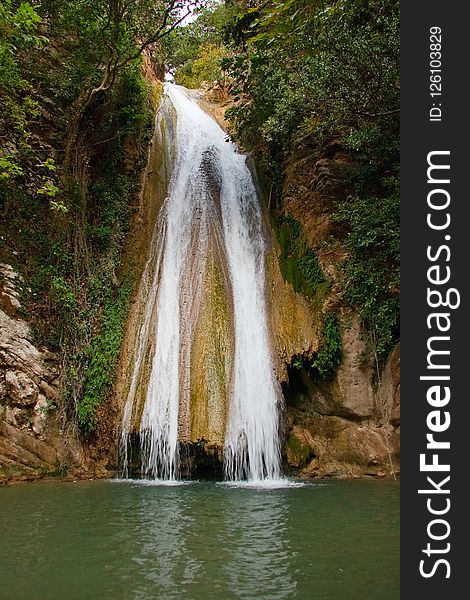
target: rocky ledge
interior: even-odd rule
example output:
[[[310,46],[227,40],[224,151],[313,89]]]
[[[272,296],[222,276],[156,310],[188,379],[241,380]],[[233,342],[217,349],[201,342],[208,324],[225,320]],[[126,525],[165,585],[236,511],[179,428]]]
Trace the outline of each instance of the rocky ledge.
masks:
[[[285,460],[292,473],[305,477],[333,477],[337,478],[366,477],[399,477],[400,466],[400,345],[396,346],[377,377],[373,362],[364,358],[364,345],[357,317],[342,322],[343,361],[334,378],[328,382],[313,382],[306,370],[291,368],[289,372],[289,380],[284,386],[286,401],[286,429]]]

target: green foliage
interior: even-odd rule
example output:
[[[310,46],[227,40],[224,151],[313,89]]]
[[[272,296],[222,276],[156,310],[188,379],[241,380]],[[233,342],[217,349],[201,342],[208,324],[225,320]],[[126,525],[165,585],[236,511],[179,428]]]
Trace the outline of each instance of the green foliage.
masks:
[[[148,108],[149,87],[141,75],[141,60],[136,60],[128,66],[123,73],[118,86],[112,90],[113,99],[117,106],[116,113],[113,119],[109,121],[108,128],[118,127],[120,135],[133,135],[138,134],[144,130],[150,128],[152,116]]]
[[[324,318],[322,327],[320,348],[313,360],[307,358],[303,355],[294,357],[292,361],[292,366],[296,369],[305,369],[314,381],[330,381],[334,376],[341,363],[342,357],[342,340],[337,318],[333,312],[328,312]]]
[[[223,81],[224,75],[221,66],[221,61],[225,54],[225,49],[221,46],[210,44],[203,44],[197,50],[196,58],[187,62],[175,72],[175,82],[189,88],[199,88],[203,82],[208,82]]]
[[[227,21],[232,13],[226,3],[209,2],[205,8],[201,11],[197,19],[186,25],[174,29],[163,41],[166,69],[171,72],[176,72],[196,59],[201,53],[201,48],[208,46],[222,47],[224,43],[224,32]]]
[[[158,43],[165,37],[194,10],[203,7],[207,0],[141,0],[134,2],[123,0],[43,0],[41,10],[48,18],[54,36],[66,39],[68,59],[61,74],[61,82],[54,76],[54,86],[59,87],[62,99],[70,104],[77,100],[81,109],[86,110],[91,105],[94,98],[103,94],[113,87],[130,63],[139,58],[144,49],[149,48]]]
[[[305,467],[312,455],[312,452],[309,446],[300,441],[298,438],[293,435],[289,435],[286,441],[286,449],[289,457],[290,454],[290,462],[295,462],[296,466],[299,468]]]
[[[13,155],[9,155],[0,157],[0,179],[4,179],[3,180],[18,176],[23,175],[23,170],[15,161]]]
[[[185,26],[176,28],[164,41],[165,66],[167,70],[174,74],[176,83],[192,88],[199,88],[203,82],[218,82],[223,84],[225,80],[225,74],[222,66],[223,60],[227,55],[228,51],[223,41],[224,37],[224,30],[230,12],[225,3],[218,3],[210,2],[205,9],[201,11],[197,19]]]
[[[86,436],[94,431],[96,409],[106,398],[114,377],[114,370],[118,355],[133,282],[131,275],[117,290],[113,271],[119,264],[121,249],[128,229],[130,210],[139,187],[138,175],[145,164],[146,145],[151,135],[153,121],[148,102],[149,89],[143,79],[137,63],[129,66],[120,82],[110,91],[99,135],[107,141],[97,155],[93,165],[93,180],[85,206],[78,193],[75,210],[86,214],[86,227],[84,231],[88,251],[94,258],[93,262],[81,266],[80,280],[86,283],[86,296],[81,300],[77,316],[65,336],[70,347],[69,365],[69,394],[74,400],[79,427]],[[132,138],[132,143],[139,142],[138,152],[134,164],[135,171],[131,173],[123,172],[122,166],[126,155],[126,146]],[[83,344],[83,332],[89,343]]]
[[[31,122],[38,114],[38,104],[31,96],[31,84],[24,76],[20,59],[23,54],[42,47],[48,40],[44,37],[37,34],[41,19],[34,6],[28,2],[14,2],[10,0],[0,0],[0,137],[2,141],[0,152],[0,181],[24,176],[28,169],[34,170],[29,140],[31,135]]]
[[[57,153],[53,159],[47,152],[31,152],[28,161],[19,164],[4,157],[1,165],[8,176],[3,186],[0,180],[0,206],[5,220],[0,229],[21,257],[21,267],[31,291],[24,299],[37,341],[62,354],[66,376],[64,395],[69,418],[75,419],[84,433],[90,434],[93,428],[95,409],[108,391],[126,312],[128,294],[132,281],[119,286],[115,272],[119,269],[122,249],[136,192],[139,188],[139,175],[146,161],[147,144],[152,134],[153,118],[149,101],[149,90],[140,70],[140,60],[130,63],[103,99],[81,122],[80,142],[75,147],[76,165],[85,164],[84,176],[66,171],[60,161],[64,154]],[[40,72],[41,84],[54,87],[56,74],[48,80],[44,79],[44,72]],[[102,377],[96,380],[94,374],[102,369]],[[132,161],[132,170],[128,166],[130,156]],[[57,95],[62,103],[65,96]],[[55,129],[54,136],[62,132]]]
[[[399,337],[399,293],[400,275],[399,271],[400,249],[400,239],[399,220],[400,206],[399,181],[392,176],[383,181],[384,193],[382,197],[367,196],[349,198],[339,208],[334,218],[347,224],[349,232],[343,243],[350,254],[342,266],[344,277],[343,285],[346,297],[350,304],[358,308],[360,316],[370,335],[371,347],[379,361],[383,361]]]
[[[328,381],[332,379],[341,362],[342,356],[342,343],[341,336],[336,316],[332,313],[328,313],[324,320],[322,331],[322,341],[321,346],[316,356],[311,365],[311,372],[315,379],[319,379]]]
[[[325,277],[318,262],[316,254],[312,249],[307,249],[299,261],[299,269],[304,279],[307,289],[312,291],[317,289],[326,282]]]
[[[17,44],[23,44],[27,45],[41,42],[42,38],[36,35],[37,27],[41,20],[40,16],[36,12],[37,5],[33,6],[28,2],[14,2],[11,0],[1,0],[0,5],[0,22],[3,35],[8,39],[8,37]]]
[[[50,294],[51,298],[57,305],[61,309],[67,311],[72,310],[76,305],[77,299],[70,286],[62,276],[57,275],[52,277]]]
[[[100,329],[93,339],[86,352],[86,364],[84,374],[83,394],[78,403],[77,408],[78,422],[82,431],[87,435],[93,432],[96,424],[96,409],[106,398],[114,379],[116,363],[119,355],[125,321],[128,311],[132,285],[130,281],[125,281],[117,291],[115,296],[111,296],[106,300],[101,318]]]
[[[248,148],[267,144],[271,153],[285,155],[293,146],[313,139],[319,143],[340,128],[352,132],[359,126],[373,122],[381,129],[393,123],[399,107],[399,71],[398,54],[399,32],[398,2],[385,0],[363,0],[353,3],[342,1],[332,2],[325,7],[323,2],[297,0],[281,1],[272,0],[259,9],[259,18],[250,24],[247,48],[228,60],[226,66],[235,80],[234,94],[241,100],[229,113],[237,135]]]
[[[34,6],[27,2],[16,3],[11,0],[0,0],[0,88],[5,92],[10,93],[27,88],[27,82],[21,77],[20,68],[17,57],[17,53],[31,46],[40,46],[47,40],[43,37],[36,34],[41,19]]]
[[[48,399],[46,399],[46,404],[40,407],[39,410],[40,413],[45,414],[56,410],[57,409],[57,405],[54,400]]]

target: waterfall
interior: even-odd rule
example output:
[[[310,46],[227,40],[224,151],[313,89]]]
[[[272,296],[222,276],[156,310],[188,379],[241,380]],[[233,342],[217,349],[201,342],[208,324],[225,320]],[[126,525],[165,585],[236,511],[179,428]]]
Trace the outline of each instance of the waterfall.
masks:
[[[158,216],[151,253],[144,272],[139,293],[145,297],[145,307],[135,339],[132,375],[121,427],[124,462],[127,469],[127,450],[131,433],[138,433],[143,473],[148,477],[171,479],[178,477],[178,444],[191,439],[191,387],[194,375],[191,369],[196,324],[202,319],[209,256],[216,254],[224,272],[224,293],[231,311],[233,354],[225,391],[227,410],[224,437],[224,464],[226,479],[275,479],[280,477],[280,456],[278,431],[280,388],[275,377],[270,342],[265,294],[265,263],[266,241],[262,212],[253,179],[246,161],[216,122],[203,111],[185,89],[166,83],[165,102],[170,102],[176,115],[174,158],[168,193]],[[143,407],[138,407],[140,396]]]

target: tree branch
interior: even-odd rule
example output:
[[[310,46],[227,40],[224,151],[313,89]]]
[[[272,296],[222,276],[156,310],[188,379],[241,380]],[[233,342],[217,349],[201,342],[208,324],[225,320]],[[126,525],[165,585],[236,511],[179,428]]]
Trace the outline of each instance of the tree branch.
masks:
[[[359,112],[359,114],[369,117],[373,118],[376,117],[386,116],[398,113],[400,112],[400,109],[395,109],[393,110],[377,113]]]
[[[120,28],[126,17],[129,7],[133,4],[132,0],[127,2],[120,0],[108,0],[108,13],[106,21],[112,28],[111,39],[105,42],[109,53],[106,63],[101,83],[87,92],[83,108],[88,108],[96,95],[107,91],[114,83],[118,74],[131,62],[139,58],[144,51],[151,45],[169,34],[185,20],[192,13],[191,9],[197,7],[202,3],[197,0],[193,0],[185,5],[186,11],[170,21],[174,16],[175,9],[180,7],[178,0],[171,0],[166,3],[160,22],[155,31],[144,39],[133,53],[129,48],[125,53],[129,52],[128,56],[122,57],[123,51],[119,51],[120,44],[122,44]]]

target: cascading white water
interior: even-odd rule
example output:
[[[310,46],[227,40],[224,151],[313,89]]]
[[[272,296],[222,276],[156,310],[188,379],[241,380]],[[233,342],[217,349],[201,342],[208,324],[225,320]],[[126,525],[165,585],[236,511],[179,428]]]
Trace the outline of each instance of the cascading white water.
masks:
[[[263,233],[263,218],[252,176],[246,164],[246,157],[240,154],[217,123],[201,109],[183,88],[166,83],[165,92],[176,112],[175,152],[173,168],[167,197],[158,218],[153,249],[155,255],[149,259],[146,270],[154,273],[147,288],[148,298],[145,315],[136,338],[134,367],[122,424],[122,447],[127,448],[137,388],[152,326],[156,328],[150,371],[139,428],[143,471],[146,476],[172,479],[178,476],[178,439],[188,427],[190,363],[184,356],[191,354],[192,316],[203,293],[208,243],[211,232],[218,238],[218,246],[228,269],[233,309],[234,361],[227,402],[228,408],[224,448],[225,476],[231,480],[246,479],[250,480],[277,479],[280,475],[280,459],[278,421],[279,385],[275,378],[268,334],[264,266],[266,245]],[[150,281],[146,272],[142,281]]]

